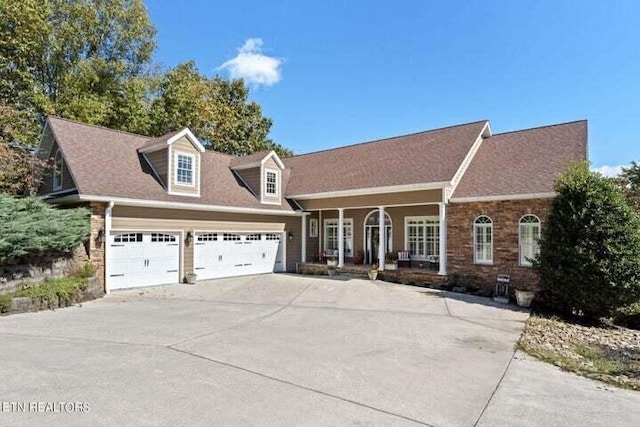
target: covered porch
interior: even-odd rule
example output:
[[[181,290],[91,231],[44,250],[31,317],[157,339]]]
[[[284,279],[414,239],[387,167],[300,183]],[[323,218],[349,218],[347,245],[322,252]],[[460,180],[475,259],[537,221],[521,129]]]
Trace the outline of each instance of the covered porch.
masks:
[[[424,274],[446,276],[447,272],[446,239],[446,204],[439,201],[411,204],[390,204],[373,207],[345,207],[310,209],[303,215],[302,222],[301,264],[311,263],[325,265],[330,262],[340,269],[346,268],[367,270],[375,268],[379,271],[397,269],[406,272],[415,270]]]

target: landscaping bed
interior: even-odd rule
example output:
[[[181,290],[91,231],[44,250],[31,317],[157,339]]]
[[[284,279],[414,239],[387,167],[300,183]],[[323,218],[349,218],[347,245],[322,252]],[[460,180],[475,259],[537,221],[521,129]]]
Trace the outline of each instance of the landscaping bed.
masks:
[[[604,324],[593,326],[587,326],[558,319],[532,316],[527,322],[519,343],[520,349],[533,356],[577,374],[628,389],[640,390],[640,331],[612,325]]]
[[[57,308],[66,307],[78,303],[98,298],[103,295],[102,288],[98,279],[94,277],[88,277],[74,276],[58,279],[50,280],[37,284],[28,286],[20,290],[0,295],[0,314],[11,314]]]

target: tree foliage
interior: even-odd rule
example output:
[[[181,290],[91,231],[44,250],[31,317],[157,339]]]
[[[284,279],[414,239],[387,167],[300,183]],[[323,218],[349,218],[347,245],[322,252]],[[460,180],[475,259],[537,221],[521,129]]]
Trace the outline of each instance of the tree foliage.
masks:
[[[267,137],[272,124],[271,120],[262,115],[261,107],[257,103],[248,101],[248,89],[242,80],[226,80],[218,77],[208,78],[199,72],[194,62],[191,61],[180,65],[171,70],[160,79],[158,92],[152,104],[150,117],[151,127],[148,134],[158,136],[185,126],[189,127],[194,133],[209,149],[235,155],[244,155],[259,151],[275,149],[281,157],[293,154]]]
[[[155,31],[142,0],[3,0],[0,4],[0,83],[0,101],[19,110],[33,111],[40,116],[53,114],[94,124],[102,124],[106,122],[114,100],[125,89],[125,84],[129,78],[140,75],[151,58],[155,42]],[[33,145],[38,141],[30,140],[25,142]]]
[[[30,117],[24,112],[18,112],[9,107],[0,105],[0,193],[12,195],[22,195],[34,193],[37,189],[41,181],[41,171],[48,164],[38,159],[25,147],[19,143],[20,135],[28,134],[29,130]],[[10,127],[12,122],[17,128]]]
[[[89,237],[90,229],[89,213],[85,208],[67,209],[55,209],[36,198],[14,198],[0,193],[0,263],[9,263],[22,258],[36,256],[51,252],[68,252],[72,251]]]
[[[618,182],[622,191],[630,205],[640,213],[640,165],[634,161],[632,161],[630,167],[624,167],[620,176]]]
[[[211,149],[237,155],[272,149],[285,156],[291,153],[267,137],[273,122],[264,116],[259,105],[248,100],[248,89],[242,80],[226,80],[218,77],[208,78],[200,73],[193,62],[187,62],[163,73],[152,67],[150,62],[155,44],[155,30],[142,0],[1,0],[0,5],[0,103],[28,114],[30,131],[16,139],[30,147],[36,146],[43,116],[53,115],[154,137],[187,126]]]
[[[592,318],[611,315],[615,309],[640,301],[640,217],[627,203],[624,197],[611,180],[589,170],[588,164],[584,162],[570,167],[568,171],[559,178],[555,189],[557,193],[541,241],[541,252],[536,264],[540,272],[542,283],[542,297],[548,306],[566,314],[579,313]]]

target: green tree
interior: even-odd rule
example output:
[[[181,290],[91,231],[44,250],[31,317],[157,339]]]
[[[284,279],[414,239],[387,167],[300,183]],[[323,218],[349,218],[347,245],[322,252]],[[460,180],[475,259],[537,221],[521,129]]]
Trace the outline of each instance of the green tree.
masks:
[[[142,0],[0,0],[0,104],[9,106],[28,118],[28,131],[15,135],[16,140],[29,147],[36,146],[44,115],[53,115],[151,136],[157,136],[188,125],[210,149],[240,155],[273,148],[285,156],[292,153],[268,138],[272,122],[262,114],[259,104],[248,100],[248,89],[242,80],[227,80],[219,78],[209,78],[199,73],[193,61],[183,64],[163,74],[151,69],[150,62],[155,43],[155,31]],[[3,123],[16,129],[24,124]]]
[[[41,181],[41,172],[47,163],[40,160],[26,147],[18,142],[27,138],[32,130],[31,123],[32,119],[27,112],[19,112],[10,107],[0,104],[0,193],[15,195],[26,195],[35,193]]]
[[[0,5],[0,102],[19,110],[35,112],[33,127],[38,128],[41,115],[55,114],[89,123],[102,124],[115,118],[110,112],[118,96],[125,90],[129,78],[140,76],[150,60],[155,44],[155,31],[142,0],[1,0]],[[38,141],[30,139],[22,142],[33,145]],[[113,123],[117,129],[124,126],[124,122]]]
[[[15,262],[25,258],[53,252],[71,252],[89,237],[90,229],[89,212],[83,208],[61,210],[55,209],[36,198],[14,198],[0,193],[0,264]]]
[[[620,187],[630,205],[640,212],[640,165],[634,161],[632,161],[630,167],[624,167],[620,176],[618,179]]]
[[[226,80],[218,77],[208,78],[199,72],[194,62],[191,61],[177,66],[162,77],[151,110],[152,123],[151,134],[156,137],[184,126],[189,127],[208,149],[235,155],[243,155],[265,150],[274,150],[284,157],[291,155],[290,151],[268,138],[268,134],[272,124],[271,120],[263,116],[261,108],[257,103],[248,100],[248,89],[242,80]]]
[[[565,314],[578,313],[590,318],[609,316],[617,309],[640,300],[640,217],[627,203],[623,195],[611,180],[589,170],[588,164],[584,162],[570,167],[568,171],[559,178],[555,188],[557,196],[554,200],[541,242],[541,251],[536,264],[541,276],[543,299],[548,306]]]

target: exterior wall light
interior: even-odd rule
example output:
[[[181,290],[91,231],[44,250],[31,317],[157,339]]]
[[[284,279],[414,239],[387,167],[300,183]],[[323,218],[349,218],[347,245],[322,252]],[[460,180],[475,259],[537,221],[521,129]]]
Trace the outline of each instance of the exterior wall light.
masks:
[[[185,241],[186,245],[190,246],[193,242],[193,233],[190,231],[188,231],[186,236]]]

